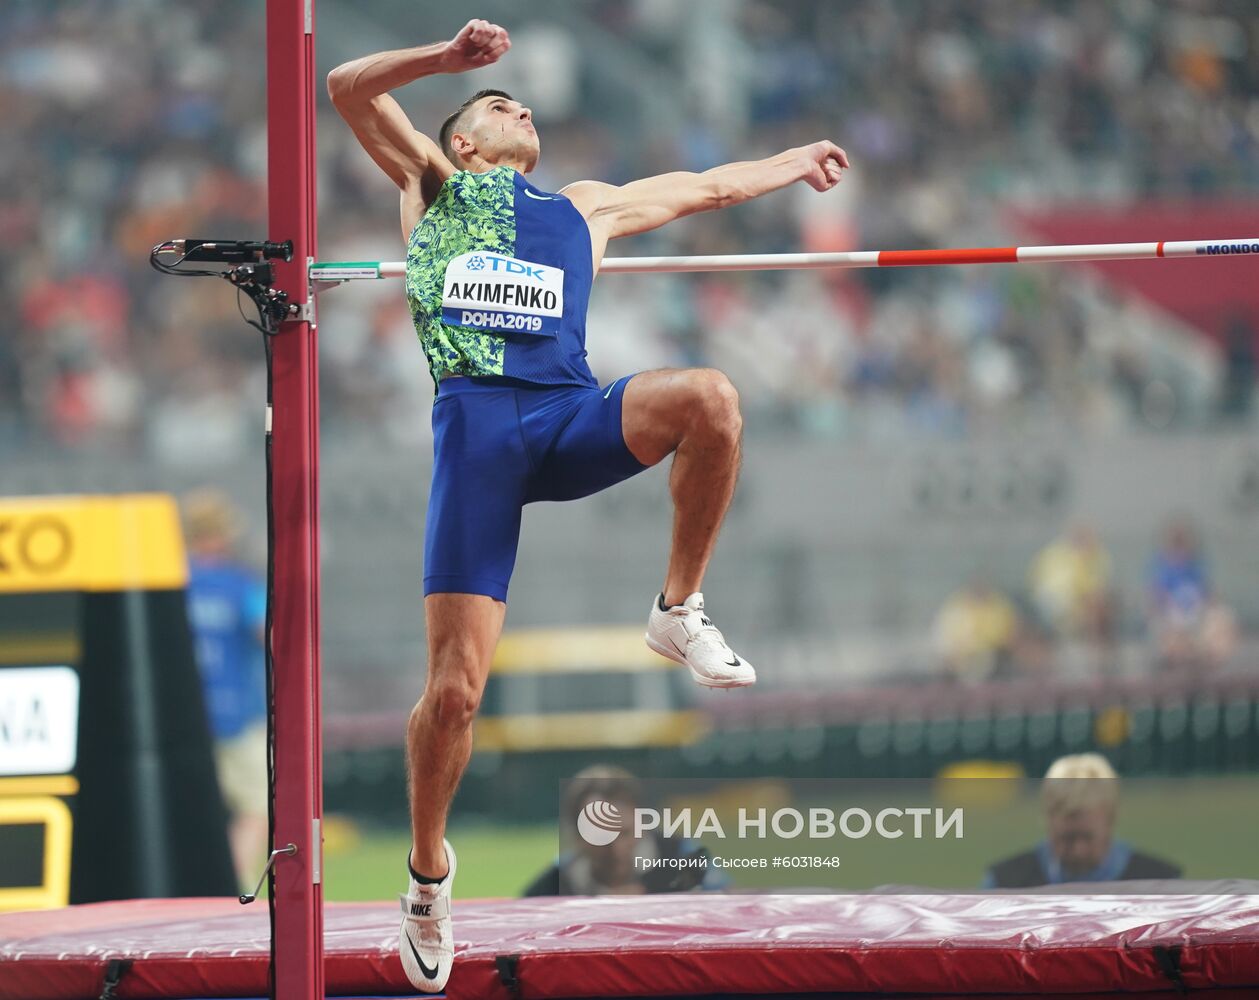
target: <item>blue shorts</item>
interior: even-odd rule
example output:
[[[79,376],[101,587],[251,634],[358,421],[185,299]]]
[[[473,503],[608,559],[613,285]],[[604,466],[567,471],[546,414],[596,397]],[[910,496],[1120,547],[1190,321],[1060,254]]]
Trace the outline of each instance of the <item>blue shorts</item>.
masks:
[[[621,430],[622,397],[632,374],[618,379],[603,389],[571,386],[533,387],[467,377],[444,378],[433,406],[434,460],[425,531],[424,593],[480,593],[504,602],[516,558],[523,505],[532,502],[574,500],[597,492],[647,469],[628,449]]]

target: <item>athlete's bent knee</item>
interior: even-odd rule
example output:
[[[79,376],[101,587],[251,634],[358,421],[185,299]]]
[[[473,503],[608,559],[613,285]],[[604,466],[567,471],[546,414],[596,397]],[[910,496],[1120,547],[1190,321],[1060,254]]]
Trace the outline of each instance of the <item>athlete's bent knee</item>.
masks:
[[[693,412],[697,422],[708,432],[723,437],[737,439],[742,429],[742,418],[740,413],[738,392],[727,376],[721,371],[714,369],[700,369],[695,372],[694,381],[696,392]]]

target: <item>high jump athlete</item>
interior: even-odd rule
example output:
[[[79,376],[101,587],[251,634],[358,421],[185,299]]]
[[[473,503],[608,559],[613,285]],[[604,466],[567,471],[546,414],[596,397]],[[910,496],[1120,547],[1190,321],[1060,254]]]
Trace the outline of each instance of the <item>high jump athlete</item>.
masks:
[[[401,961],[410,981],[422,991],[444,989],[454,958],[449,904],[457,859],[444,835],[448,807],[471,754],[472,725],[503,623],[524,503],[577,499],[607,488],[673,455],[669,481],[674,507],[672,546],[662,590],[653,598],[644,639],[653,650],[688,667],[696,682],[711,687],[740,687],[755,682],[753,666],[732,650],[706,613],[700,586],[740,470],[741,419],[737,393],[726,375],[714,369],[644,370],[599,387],[586,361],[585,318],[591,285],[609,240],[644,232],[690,214],[732,206],[802,180],[821,192],[833,188],[849,164],[844,150],[825,140],[759,161],[732,163],[700,173],[675,172],[618,186],[593,180],[578,181],[553,194],[528,182],[541,151],[529,108],[502,91],[481,90],[443,123],[437,142],[416,130],[389,91],[426,76],[468,71],[494,63],[511,47],[505,28],[473,19],[451,41],[370,55],[338,66],[327,78],[331,100],[370,156],[400,189],[402,231],[407,244],[406,294],[437,391],[433,412],[434,461],[425,532],[424,585],[429,670],[423,692],[408,721],[407,746],[413,838],[400,935]]]

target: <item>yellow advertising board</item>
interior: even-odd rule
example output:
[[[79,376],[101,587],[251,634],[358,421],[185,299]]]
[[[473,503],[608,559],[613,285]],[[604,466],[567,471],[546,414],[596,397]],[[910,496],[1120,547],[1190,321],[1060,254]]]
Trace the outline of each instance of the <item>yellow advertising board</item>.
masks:
[[[109,496],[61,496],[0,499],[0,593],[23,593],[47,591],[120,591],[182,588],[186,583],[187,571],[177,508],[171,496],[160,494],[133,494]]]

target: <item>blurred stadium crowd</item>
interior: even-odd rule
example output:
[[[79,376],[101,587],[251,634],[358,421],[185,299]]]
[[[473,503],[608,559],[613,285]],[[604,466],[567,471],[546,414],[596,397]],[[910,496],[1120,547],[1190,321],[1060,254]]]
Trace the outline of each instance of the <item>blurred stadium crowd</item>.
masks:
[[[698,169],[827,136],[848,148],[855,168],[834,198],[797,189],[643,238],[625,251],[721,252],[1010,243],[998,209],[1066,200],[1253,196],[1259,184],[1259,18],[1248,0],[883,3],[747,2],[678,4],[663,0],[603,0],[586,4],[532,4],[528,23],[493,1],[484,6],[512,29],[517,42],[506,78],[534,108],[543,136],[543,186],[590,175],[616,181],[668,169]],[[262,7],[238,1],[15,2],[0,6],[0,285],[8,306],[0,323],[0,447],[116,450],[182,463],[233,456],[250,440],[261,395],[259,351],[225,285],[157,279],[144,260],[151,244],[175,236],[260,236],[264,229],[265,149]],[[713,364],[731,374],[750,413],[749,433],[778,426],[846,435],[959,435],[994,424],[1064,419],[1088,428],[1249,415],[1255,372],[1253,331],[1242,328],[1222,352],[1132,303],[1062,270],[989,269],[888,275],[605,280],[591,308],[590,360],[601,378],[651,366]],[[323,412],[330,436],[381,431],[406,444],[427,441],[431,389],[398,286],[336,292],[322,305]],[[401,255],[392,195],[329,107],[319,118],[322,258],[387,260]],[[418,18],[413,5],[384,0],[366,7],[321,0],[321,69],[365,50],[433,39],[458,28],[458,11]],[[403,101],[420,127],[433,128],[472,81],[442,80],[407,91]],[[1158,390],[1176,392],[1175,407],[1159,406]]]
[[[964,682],[1017,678],[1046,679],[1056,674],[1102,677],[1119,675],[1124,670],[1121,646],[1127,636],[1144,633],[1149,645],[1141,646],[1140,658],[1159,671],[1193,679],[1232,664],[1240,638],[1237,616],[1213,586],[1206,555],[1192,523],[1178,516],[1167,523],[1145,566],[1144,595],[1122,594],[1107,547],[1089,526],[1079,523],[1041,549],[1030,564],[1024,585],[1008,595],[983,575],[976,575],[947,600],[935,617],[932,637],[938,668],[945,677]],[[1131,626],[1138,622],[1144,627],[1138,633]]]

